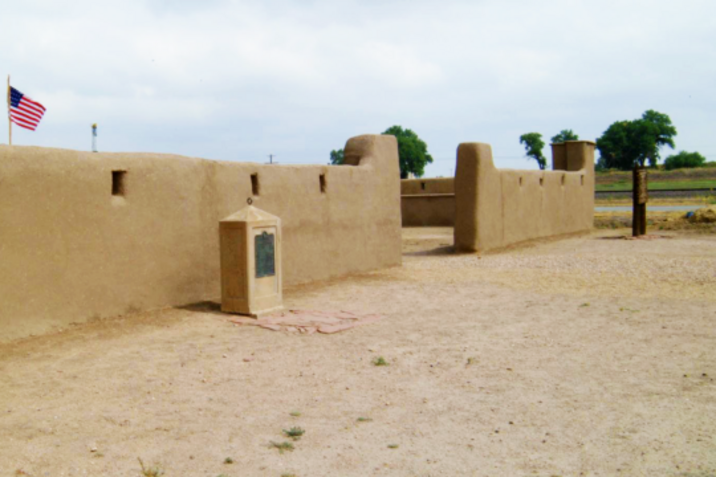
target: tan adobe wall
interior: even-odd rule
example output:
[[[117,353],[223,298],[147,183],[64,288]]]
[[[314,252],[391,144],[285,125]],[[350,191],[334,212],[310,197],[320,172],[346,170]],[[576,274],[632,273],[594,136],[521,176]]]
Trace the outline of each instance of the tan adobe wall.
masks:
[[[450,194],[454,193],[454,177],[449,177],[447,178],[411,179],[405,179],[401,180],[401,195],[413,195],[436,194]]]
[[[459,146],[455,190],[455,248],[460,251],[480,252],[497,249],[535,239],[589,231],[593,226],[594,204],[594,143],[587,141],[569,141],[563,144],[553,144],[553,168],[562,170],[549,171],[497,170],[493,163],[491,147],[483,143],[464,143]]]
[[[403,227],[414,227],[443,226],[450,227],[454,225],[455,209],[455,194],[428,194],[424,195],[409,195],[401,197],[401,205],[402,223]]]
[[[248,197],[254,198],[254,205],[281,218],[283,227],[283,258],[284,284],[291,285],[400,264],[401,252],[399,169],[395,137],[370,135],[350,139],[345,146],[346,166],[302,166],[220,162],[186,157],[155,154],[94,153],[35,147],[0,146],[0,342],[95,317],[105,317],[156,307],[185,304],[220,297],[218,221],[245,206]],[[112,171],[125,171],[124,196],[112,196]],[[252,174],[257,174],[259,195],[252,195]],[[321,189],[321,174],[324,178],[324,193]]]
[[[454,178],[434,178],[432,179],[409,179],[401,180],[401,203],[402,223],[403,227],[422,226],[453,226],[455,209],[454,194]]]

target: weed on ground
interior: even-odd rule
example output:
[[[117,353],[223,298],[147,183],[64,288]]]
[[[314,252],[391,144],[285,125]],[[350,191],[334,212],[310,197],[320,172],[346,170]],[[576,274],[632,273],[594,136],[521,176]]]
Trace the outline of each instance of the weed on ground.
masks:
[[[285,429],[284,428],[283,432],[286,436],[291,438],[294,440],[298,440],[302,437],[305,432],[305,430],[299,427],[293,427],[287,430]]]
[[[141,472],[144,477],[159,477],[165,474],[164,470],[157,464],[151,467],[146,467],[143,462],[141,458],[138,458],[139,464],[140,462]]]
[[[295,448],[293,444],[293,443],[285,441],[286,442],[279,443],[272,441],[270,443],[270,447],[277,448],[282,455],[285,451],[293,451]]]

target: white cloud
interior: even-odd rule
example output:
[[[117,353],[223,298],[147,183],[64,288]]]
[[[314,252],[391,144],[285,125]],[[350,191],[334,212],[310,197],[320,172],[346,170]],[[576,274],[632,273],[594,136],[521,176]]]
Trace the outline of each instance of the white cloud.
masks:
[[[159,0],[112,2],[28,0],[6,7],[0,20],[1,62],[13,75],[13,84],[48,107],[48,116],[36,133],[18,133],[17,142],[87,149],[88,124],[100,121],[100,144],[119,150],[161,151],[228,159],[260,159],[270,151],[282,155],[285,162],[326,162],[329,150],[341,146],[350,135],[383,130],[395,123],[412,128],[427,141],[433,155],[444,160],[427,170],[434,174],[448,174],[458,142],[476,140],[491,142],[500,166],[526,167],[517,137],[524,132],[536,130],[549,137],[563,128],[572,128],[584,138],[595,138],[614,120],[638,117],[644,110],[653,108],[671,115],[679,130],[678,148],[716,153],[713,141],[716,63],[716,4],[709,0],[654,1],[471,1],[379,0],[347,1],[179,1]]]

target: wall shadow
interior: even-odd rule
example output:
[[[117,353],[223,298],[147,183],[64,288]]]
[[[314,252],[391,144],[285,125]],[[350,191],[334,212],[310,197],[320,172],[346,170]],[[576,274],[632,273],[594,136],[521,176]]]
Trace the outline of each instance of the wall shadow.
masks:
[[[427,250],[423,250],[403,253],[404,256],[438,256],[451,255],[455,253],[455,246],[441,246],[439,247]]]
[[[194,312],[207,313],[212,314],[227,315],[221,311],[221,304],[217,302],[211,301],[203,301],[181,306],[175,307],[178,309]]]

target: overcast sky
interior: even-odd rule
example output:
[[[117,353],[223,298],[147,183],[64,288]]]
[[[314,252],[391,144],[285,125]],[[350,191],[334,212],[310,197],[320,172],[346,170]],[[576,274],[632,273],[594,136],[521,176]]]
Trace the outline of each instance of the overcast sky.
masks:
[[[239,1],[209,0],[156,0],[90,1],[24,0],[3,5],[0,21],[0,64],[12,77],[12,85],[48,109],[36,132],[13,127],[13,143],[88,150],[91,146],[91,123],[98,122],[100,151],[165,152],[212,159],[265,162],[271,152],[280,163],[328,163],[330,149],[342,148],[349,136],[381,132],[395,124],[414,130],[426,143],[436,162],[425,170],[428,177],[453,175],[456,149],[460,142],[490,142],[498,167],[535,168],[537,164],[526,159],[518,136],[535,130],[548,139],[562,129],[571,128],[583,139],[595,140],[613,121],[638,118],[647,108],[668,114],[678,129],[677,150],[698,151],[716,162],[716,0],[583,0],[362,1],[284,0]],[[7,125],[0,141],[7,143]]]

